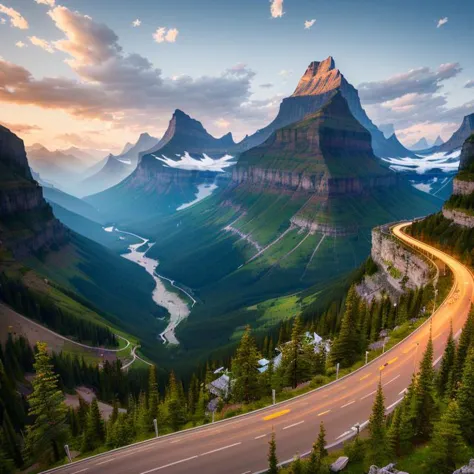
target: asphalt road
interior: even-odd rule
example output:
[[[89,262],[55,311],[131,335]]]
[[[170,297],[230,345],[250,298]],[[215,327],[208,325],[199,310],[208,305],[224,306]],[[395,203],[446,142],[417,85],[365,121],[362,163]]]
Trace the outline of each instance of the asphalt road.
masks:
[[[381,376],[388,411],[401,400],[428,342],[430,324],[425,324],[403,341],[380,357],[357,371],[333,383],[298,398],[240,417],[171,435],[68,465],[57,470],[65,474],[94,473],[117,474],[145,474],[159,472],[174,474],[196,473],[215,474],[249,474],[264,470],[267,466],[268,441],[273,429],[276,436],[278,457],[280,461],[292,458],[294,454],[307,452],[318,435],[320,421],[324,420],[329,446],[351,436],[351,429],[356,423],[365,424],[369,418],[376,388]],[[474,298],[474,280],[468,269],[450,256],[404,234],[401,229],[408,224],[399,224],[394,227],[393,232],[397,237],[421,249],[426,250],[447,264],[454,274],[455,284],[449,296],[433,316],[432,329],[435,363],[441,358],[452,320],[454,334],[458,338]]]

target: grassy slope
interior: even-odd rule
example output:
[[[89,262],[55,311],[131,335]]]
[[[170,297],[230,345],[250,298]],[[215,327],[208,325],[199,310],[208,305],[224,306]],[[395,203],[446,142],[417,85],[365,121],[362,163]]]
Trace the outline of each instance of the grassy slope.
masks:
[[[239,188],[218,193],[202,204],[198,204],[156,224],[144,223],[136,231],[153,237],[157,242],[149,254],[160,260],[159,272],[193,289],[199,300],[188,319],[179,326],[177,335],[183,346],[172,351],[173,363],[176,368],[182,364],[181,356],[204,360],[205,355],[218,347],[223,348],[234,342],[235,333],[246,324],[250,324],[257,329],[271,325],[272,318],[263,316],[261,311],[247,310],[268,300],[297,292],[314,285],[314,293],[329,289],[327,282],[353,271],[370,252],[370,229],[377,224],[425,214],[435,210],[443,203],[405,185],[392,190],[376,191],[367,196],[337,198],[322,204],[301,194],[274,193],[269,190]],[[256,259],[248,261],[257,251],[254,245],[232,233],[222,230],[229,224],[254,240],[262,247],[272,242],[290,227],[290,218],[298,213],[335,225],[357,225],[356,234],[343,237],[325,237],[321,243],[322,234],[308,235],[307,231],[295,228]],[[146,352],[152,357],[154,349],[147,348]],[[314,249],[321,242],[317,252],[313,255]]]
[[[154,287],[154,280],[138,266],[116,255],[104,247],[81,236],[73,234],[70,243],[56,252],[52,252],[42,257],[30,257],[26,263],[38,273],[85,298],[106,313],[114,315],[114,322],[124,329],[131,332],[140,338],[153,339],[161,326],[156,318],[164,315],[165,311],[156,306],[151,297],[151,293]]]

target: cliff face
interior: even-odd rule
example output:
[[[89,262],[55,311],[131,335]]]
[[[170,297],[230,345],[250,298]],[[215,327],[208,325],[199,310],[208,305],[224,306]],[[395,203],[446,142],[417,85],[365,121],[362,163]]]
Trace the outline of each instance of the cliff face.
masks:
[[[443,208],[443,213],[444,217],[463,227],[474,228],[474,216],[472,210],[472,204],[474,201],[474,133],[465,140],[462,148],[460,162],[459,171],[453,183],[453,194],[450,199],[446,202]],[[474,113],[472,116],[474,121]]]
[[[386,275],[388,281],[391,286],[398,291],[402,291],[404,285],[411,288],[420,287],[426,285],[430,278],[430,265],[416,253],[410,251],[395,240],[389,234],[385,234],[379,227],[372,231],[372,243],[371,254],[372,258],[378,265]]]
[[[455,132],[453,134],[449,140],[437,147],[431,150],[435,151],[446,152],[450,152],[456,149],[461,148],[470,135],[474,133],[474,114],[471,114],[464,117],[463,121],[459,129]]]
[[[54,217],[51,209],[44,199],[41,186],[32,178],[22,140],[5,128],[0,126],[0,246],[5,246],[17,257],[24,257],[31,253],[55,244],[59,245],[67,239],[67,234],[66,230]]]
[[[232,173],[232,180],[239,184],[245,183],[251,185],[275,187],[293,191],[301,191],[325,195],[361,194],[371,188],[381,186],[389,186],[397,183],[395,174],[381,167],[372,151],[370,134],[352,115],[344,98],[339,92],[317,113],[308,117],[304,120],[278,130],[263,144],[242,154]]]
[[[307,116],[316,113],[329,102],[336,93],[340,92],[346,101],[352,114],[371,134],[373,150],[377,156],[403,157],[414,156],[414,154],[408,150],[397,140],[387,140],[382,133],[369,118],[362,107],[357,90],[350,84],[336,67],[332,56],[321,62],[312,62],[304,73],[292,95],[282,101],[278,115],[268,126],[258,131],[253,135],[243,140],[238,146],[242,152],[261,144],[276,130],[303,119]]]

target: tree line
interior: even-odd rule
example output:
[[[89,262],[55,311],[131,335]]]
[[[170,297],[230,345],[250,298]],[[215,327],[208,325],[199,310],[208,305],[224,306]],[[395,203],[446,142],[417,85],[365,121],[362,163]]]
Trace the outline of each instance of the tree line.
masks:
[[[104,325],[97,324],[91,321],[87,321],[78,317],[66,310],[59,307],[49,298],[31,290],[18,279],[9,278],[3,271],[0,275],[0,300],[10,306],[18,312],[40,323],[62,335],[69,337],[77,341],[94,346],[118,347],[118,343],[117,338],[109,328]]]

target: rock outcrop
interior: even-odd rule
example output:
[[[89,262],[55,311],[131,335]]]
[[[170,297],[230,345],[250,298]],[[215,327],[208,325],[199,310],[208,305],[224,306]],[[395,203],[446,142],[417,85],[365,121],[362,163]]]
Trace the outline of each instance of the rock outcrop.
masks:
[[[66,242],[67,236],[67,230],[54,218],[51,208],[44,199],[41,186],[33,178],[28,163],[23,141],[7,129],[0,126],[0,248],[4,246],[13,253],[15,257],[24,257],[33,252]]]
[[[375,228],[372,232],[372,241],[371,256],[374,261],[379,267],[386,274],[388,283],[398,292],[402,291],[407,287],[412,288],[421,287],[427,284],[430,278],[430,264],[418,254],[409,250],[382,228]]]
[[[450,199],[446,202],[443,208],[443,213],[444,217],[463,227],[474,228],[474,211],[473,207],[474,197],[474,133],[465,140],[462,148],[460,162],[459,171],[453,183],[453,194]],[[474,123],[474,113],[473,116],[473,125]]]
[[[474,459],[471,459],[468,465],[463,466],[459,469],[458,469],[452,473],[454,474],[474,474]]]
[[[341,93],[337,93],[331,99],[318,113],[309,116],[304,120],[275,131],[263,144],[242,154],[232,172],[232,178],[235,183],[278,188],[286,190],[306,192],[324,196],[362,194],[372,188],[396,185],[396,174],[382,167],[372,151],[370,134],[354,117]],[[318,85],[305,85],[311,91]]]
[[[290,97],[283,99],[277,116],[268,126],[245,138],[238,146],[240,150],[245,151],[261,144],[275,131],[290,124],[303,120],[306,116],[316,113],[329,102],[338,91],[345,98],[354,117],[370,132],[372,140],[372,146],[375,154],[380,157],[407,157],[415,155],[404,147],[394,135],[388,140],[384,135],[372,122],[362,108],[357,90],[348,82],[336,66],[333,58],[329,57],[320,63],[316,61],[311,63],[300,80],[294,92]]]

